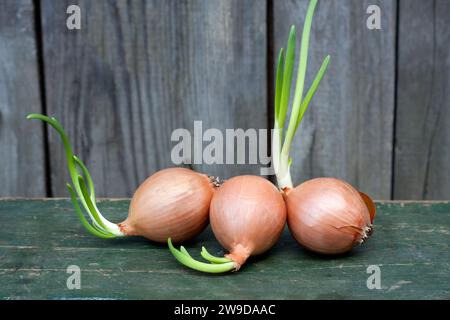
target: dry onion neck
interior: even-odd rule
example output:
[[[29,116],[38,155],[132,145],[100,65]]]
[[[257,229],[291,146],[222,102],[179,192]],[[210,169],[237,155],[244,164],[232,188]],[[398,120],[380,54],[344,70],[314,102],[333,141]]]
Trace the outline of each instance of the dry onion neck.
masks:
[[[51,118],[41,114],[29,114],[26,119],[38,119],[48,123],[58,132],[62,140],[65,150],[68,168],[73,185],[73,188],[68,182],[67,186],[73,204],[78,217],[85,228],[92,234],[101,238],[112,238],[126,236],[120,230],[118,226],[104,218],[97,207],[94,185],[89,172],[81,160],[73,154],[71,146],[67,135],[60,123],[53,117]],[[87,220],[77,200],[77,196],[87,214],[90,218],[91,222]],[[85,181],[87,181],[87,186]]]
[[[272,139],[273,162],[277,180],[278,186],[281,189],[293,187],[290,172],[290,167],[292,160],[289,156],[290,148],[296,131],[310,102],[316,91],[328,67],[330,56],[326,56],[312,84],[305,97],[303,99],[303,94],[307,63],[307,57],[309,45],[310,32],[313,15],[318,0],[311,0],[308,7],[302,35],[297,79],[291,113],[285,137],[283,138],[284,130],[290,97],[291,86],[295,55],[295,51],[296,33],[295,26],[291,27],[285,55],[282,47],[279,52],[276,75],[275,94],[275,98],[274,133]]]
[[[168,246],[170,251],[176,259],[178,261],[182,264],[192,269],[203,272],[210,273],[222,273],[230,271],[233,271],[237,269],[237,264],[233,260],[223,257],[217,257],[212,255],[207,251],[205,247],[202,247],[201,256],[210,263],[201,262],[194,259],[191,256],[182,245],[179,250],[174,247],[170,238],[168,240]]]

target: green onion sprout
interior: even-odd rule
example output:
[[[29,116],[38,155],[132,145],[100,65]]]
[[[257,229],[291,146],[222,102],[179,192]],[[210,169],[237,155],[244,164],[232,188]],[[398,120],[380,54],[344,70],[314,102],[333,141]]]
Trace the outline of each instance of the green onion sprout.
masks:
[[[84,227],[92,234],[101,238],[113,238],[126,236],[120,229],[119,226],[105,219],[97,207],[94,186],[91,176],[88,170],[81,160],[73,154],[71,146],[68,137],[60,123],[53,117],[51,118],[41,114],[29,114],[26,119],[39,119],[51,125],[59,134],[63,143],[66,155],[68,169],[73,185],[67,184],[68,190],[77,215]],[[79,204],[80,201],[82,206],[90,218],[90,223],[86,218]]]
[[[172,243],[171,238],[168,238],[168,246],[170,251],[176,259],[178,261],[182,264],[192,269],[203,272],[210,273],[221,273],[236,270],[237,266],[233,260],[223,257],[218,257],[211,255],[203,246],[201,253],[202,257],[210,263],[201,262],[194,259],[191,256],[182,245],[179,250],[174,247]]]
[[[328,67],[330,56],[326,56],[312,84],[305,97],[303,98],[304,85],[306,72],[310,33],[313,15],[318,0],[311,0],[308,7],[303,29],[297,77],[291,114],[287,128],[285,137],[283,137],[288,106],[290,99],[292,76],[294,65],[295,52],[296,30],[292,25],[288,40],[286,54],[283,48],[280,49],[278,57],[275,85],[274,122],[274,130],[272,139],[273,157],[273,162],[279,188],[282,189],[293,187],[290,171],[290,167],[292,160],[289,155],[294,136],[307,108],[319,85]]]

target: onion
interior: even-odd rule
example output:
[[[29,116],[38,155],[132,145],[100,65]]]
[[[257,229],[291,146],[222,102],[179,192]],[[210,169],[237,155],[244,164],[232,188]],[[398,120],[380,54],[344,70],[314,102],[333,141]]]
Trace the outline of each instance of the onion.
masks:
[[[293,189],[284,191],[288,213],[288,223],[289,229],[294,238],[303,246],[316,252],[327,254],[338,254],[350,250],[354,245],[363,243],[372,233],[372,224],[375,213],[375,207],[369,197],[361,194],[349,184],[341,180],[330,178],[317,178],[305,182]]]
[[[249,256],[263,253],[272,247],[278,239],[286,222],[286,207],[282,196],[275,186],[266,179],[256,176],[243,175],[232,178],[224,182],[216,191],[213,196],[210,207],[210,221],[213,232],[218,241],[230,252],[223,258],[214,257],[207,252],[205,248],[202,249],[202,256],[212,264],[199,262],[192,259],[185,249],[178,250],[173,247],[169,238],[169,248],[177,260],[190,268],[201,271],[214,273],[234,270],[237,271],[245,262]]]
[[[147,178],[137,189],[131,201],[128,218],[124,222],[117,224],[112,223],[103,217],[97,207],[94,186],[90,175],[86,167],[78,157],[74,156],[66,133],[57,120],[40,114],[31,114],[26,118],[43,120],[55,128],[60,135],[66,152],[67,163],[73,186],[67,184],[70,195],[78,217],[87,230],[94,235],[103,238],[111,238],[136,235],[158,242],[166,242],[170,236],[176,241],[184,241],[189,239],[201,232],[207,224],[210,201],[218,182],[212,177],[182,168],[171,168],[162,170]],[[90,218],[90,223],[85,217],[77,200],[77,195],[80,202]]]
[[[136,191],[131,201],[128,218],[123,222],[119,224],[121,231],[128,235],[139,235],[154,241],[165,243],[169,237],[178,242],[188,240],[202,231],[207,224],[210,202],[215,188],[207,175],[201,174],[188,169],[180,168],[169,168],[156,173],[143,182]]]
[[[210,219],[212,229],[217,239],[230,253],[225,256],[236,262],[239,268],[250,255],[258,255],[270,249],[278,239],[286,222],[286,208],[282,196],[274,185],[267,180],[257,176],[238,176],[227,181],[221,186],[213,197],[210,207]]]
[[[285,54],[282,47],[279,53],[275,84],[274,133],[272,139],[272,147],[273,163],[279,188],[284,191],[284,195],[287,205],[288,224],[292,234],[301,244],[312,250],[323,253],[341,253],[351,249],[355,244],[364,242],[371,233],[375,209],[373,202],[367,195],[360,193],[347,183],[340,180],[329,178],[315,179],[304,183],[297,187],[293,188],[290,170],[292,159],[289,155],[294,136],[313,97],[329,65],[330,56],[326,56],[307,93],[303,97],[307,63],[310,33],[313,15],[318,0],[311,0],[308,7],[303,29],[297,78],[290,116],[288,125],[286,120],[290,95],[295,54],[296,34],[295,26],[291,28]]]

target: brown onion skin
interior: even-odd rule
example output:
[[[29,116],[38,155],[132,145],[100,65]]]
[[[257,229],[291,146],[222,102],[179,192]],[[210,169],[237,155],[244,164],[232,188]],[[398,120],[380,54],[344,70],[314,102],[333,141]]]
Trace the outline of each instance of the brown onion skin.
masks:
[[[333,178],[317,178],[305,182],[293,189],[285,190],[285,197],[287,208],[287,216],[288,226],[293,237],[302,245],[308,249],[323,254],[338,254],[346,252],[369,236],[371,232],[371,221],[375,213],[375,207],[372,202],[373,208],[369,208],[365,201],[371,202],[371,198],[364,199],[360,193],[349,184],[341,180]]]
[[[217,239],[230,253],[226,256],[237,263],[236,271],[246,260],[249,256],[263,253],[272,247],[280,236],[286,222],[286,207],[282,195],[274,185],[267,180],[257,176],[245,175],[235,177],[225,181],[216,191],[213,196],[210,207],[210,221],[213,232]]]
[[[135,192],[131,202],[127,219],[119,224],[121,231],[128,235],[139,235],[156,242],[165,243],[169,237],[175,242],[181,242],[190,239],[201,232],[207,226],[210,202],[215,189],[208,176],[185,168],[168,168],[157,172],[144,181]]]

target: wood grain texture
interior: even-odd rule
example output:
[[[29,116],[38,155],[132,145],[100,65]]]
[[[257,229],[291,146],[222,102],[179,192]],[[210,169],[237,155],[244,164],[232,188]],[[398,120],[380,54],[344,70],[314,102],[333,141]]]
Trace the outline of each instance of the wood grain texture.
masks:
[[[140,238],[130,238],[110,240],[99,239],[87,233],[80,224],[69,200],[0,200],[0,215],[11,226],[0,233],[0,299],[68,299],[72,298],[97,299],[316,299],[448,299],[450,295],[450,203],[377,203],[377,216],[375,220],[375,233],[364,245],[356,248],[349,254],[340,256],[320,256],[306,251],[298,245],[286,229],[280,240],[272,250],[263,256],[251,258],[239,272],[220,275],[205,274],[186,269],[172,257],[166,246],[158,245]],[[224,253],[209,228],[195,239],[185,245],[192,255],[200,259],[201,246],[205,245],[211,253],[220,255]],[[130,200],[114,201],[99,201],[99,209],[113,221],[121,221],[125,216]],[[69,265],[78,265],[81,269],[81,290],[67,290],[66,283],[68,276],[66,270]],[[379,265],[381,272],[381,289],[369,290],[366,285],[369,275],[367,269],[369,265]]]
[[[449,22],[450,10],[450,2],[445,0],[421,1],[416,0],[406,1],[400,0],[399,24],[398,91],[396,126],[396,134],[394,196],[398,199],[448,199],[450,195],[450,46],[450,26]]]
[[[75,151],[86,164],[92,174],[100,196],[129,196],[142,181],[156,170],[174,165],[171,160],[171,149],[176,143],[171,141],[171,132],[178,127],[192,130],[194,120],[203,120],[203,131],[209,128],[265,128],[267,123],[266,74],[266,7],[262,1],[133,1],[63,1],[43,0],[42,4],[43,30],[48,111],[62,122],[73,142]],[[52,190],[55,195],[66,195],[64,184],[68,177],[61,144],[53,130],[49,136],[51,156],[51,172]],[[194,165],[194,169],[224,177],[246,172],[258,172],[256,168],[246,166]],[[69,4],[79,4],[82,13],[81,30],[67,30],[65,26],[65,10]]]
[[[393,119],[394,115],[396,11],[396,2],[388,0],[372,1],[347,0],[343,1],[318,1],[312,25],[307,75],[305,85],[306,92],[326,55],[331,55],[329,68],[299,128],[292,149],[293,164],[291,170],[295,185],[313,177],[330,176],[345,179],[362,191],[378,199],[390,199],[391,193]],[[274,1],[274,42],[273,53],[276,58],[280,46],[285,48],[290,26],[295,23],[297,29],[297,62],[301,36],[308,0]],[[377,4],[381,10],[381,30],[369,30],[366,26],[367,6]],[[298,77],[295,70],[294,80]]]
[[[35,34],[34,8],[31,0],[16,1],[9,0],[0,2],[0,167],[0,196],[45,196],[45,172],[43,130],[42,124],[32,124],[24,119],[28,113],[42,111],[39,86],[37,48]]]

